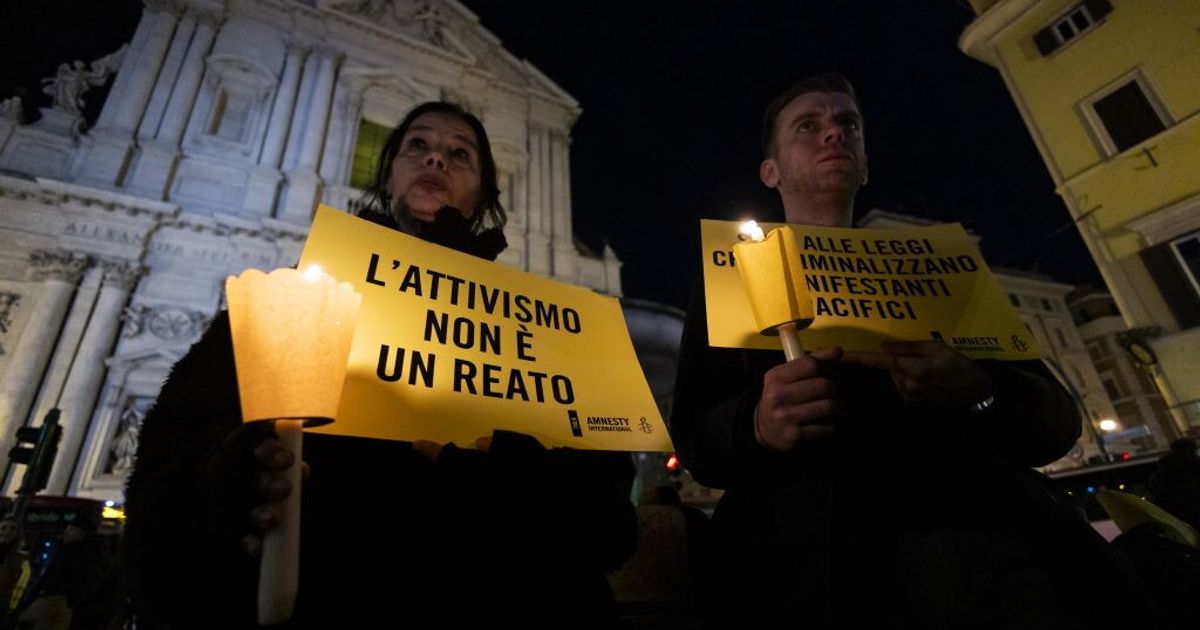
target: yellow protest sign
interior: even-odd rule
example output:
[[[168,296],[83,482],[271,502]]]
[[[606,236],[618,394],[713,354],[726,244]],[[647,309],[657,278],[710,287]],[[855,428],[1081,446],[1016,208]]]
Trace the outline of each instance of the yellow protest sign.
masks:
[[[916,228],[858,229],[792,225],[799,254],[797,262],[815,314],[812,325],[800,333],[805,349],[838,345],[850,350],[878,350],[882,341],[939,339],[969,357],[1014,360],[1035,359],[1041,356],[1036,341],[1015,312],[973,242],[958,223]],[[780,349],[780,338],[760,334],[737,268],[733,245],[739,243],[739,221],[701,220],[704,283],[710,346],[735,348]],[[765,231],[784,224],[761,224]]]
[[[309,431],[392,440],[426,439],[467,445],[499,428],[533,435],[546,446],[629,451],[672,451],[671,443],[633,349],[618,300],[459,253],[371,223],[323,205],[317,211],[300,262],[301,269],[315,262],[336,279],[353,284],[363,297],[336,423]]]

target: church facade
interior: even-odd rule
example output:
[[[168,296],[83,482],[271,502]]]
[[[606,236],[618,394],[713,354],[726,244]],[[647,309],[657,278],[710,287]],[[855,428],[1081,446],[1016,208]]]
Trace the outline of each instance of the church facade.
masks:
[[[500,263],[620,297],[620,262],[611,250],[594,255],[573,237],[570,186],[570,132],[581,111],[577,101],[531,65],[512,56],[469,10],[453,0],[147,0],[140,23],[127,45],[95,60],[66,60],[45,83],[52,103],[38,112],[23,111],[19,98],[0,102],[0,451],[7,453],[17,427],[40,424],[50,408],[60,408],[63,437],[47,492],[119,501],[135,450],[140,422],[171,367],[223,305],[223,278],[250,267],[267,269],[295,264],[317,203],[354,210],[385,136],[413,105],[430,100],[454,100],[481,117],[491,136],[509,221],[504,231],[510,245]],[[112,82],[98,118],[89,126],[81,113],[89,88]],[[8,493],[20,478],[11,464],[5,473]]]

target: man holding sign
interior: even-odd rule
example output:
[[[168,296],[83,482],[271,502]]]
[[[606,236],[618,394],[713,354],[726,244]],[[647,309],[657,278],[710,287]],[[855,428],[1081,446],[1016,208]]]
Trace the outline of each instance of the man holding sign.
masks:
[[[1047,464],[1069,451],[1080,433],[1080,416],[1067,393],[1038,361],[975,361],[937,341],[916,339],[885,343],[877,350],[853,352],[827,346],[785,363],[779,352],[710,347],[704,296],[693,294],[684,329],[671,431],[683,463],[700,483],[726,489],[713,521],[724,542],[716,570],[719,607],[729,624],[752,620],[757,626],[854,627],[962,627],[1039,624],[1051,618],[1068,624],[1088,617],[1075,602],[1084,602],[1084,582],[1065,577],[1051,546],[1069,547],[1073,561],[1095,580],[1111,574],[1102,551],[1080,551],[1094,542],[1086,525],[1057,510],[1051,494],[1040,494],[1030,466]],[[841,76],[825,75],[799,82],[769,105],[764,121],[760,179],[779,193],[788,224],[850,228],[854,198],[868,175],[861,113],[851,85]]]

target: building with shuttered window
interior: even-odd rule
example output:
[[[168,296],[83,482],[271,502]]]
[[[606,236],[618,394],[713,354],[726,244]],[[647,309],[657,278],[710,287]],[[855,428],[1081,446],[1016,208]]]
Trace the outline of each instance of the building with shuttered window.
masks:
[[[1029,129],[1064,202],[1102,274],[1127,328],[1119,337],[1123,351],[1151,374],[1179,430],[1200,433],[1200,322],[1200,80],[1200,2],[1176,0],[970,0],[977,17],[962,33],[959,44],[965,53],[998,69]]]

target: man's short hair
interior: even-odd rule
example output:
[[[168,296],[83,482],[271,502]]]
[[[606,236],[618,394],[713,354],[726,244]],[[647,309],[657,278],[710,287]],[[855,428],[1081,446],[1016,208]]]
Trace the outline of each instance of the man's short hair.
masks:
[[[826,93],[843,93],[849,95],[857,103],[857,98],[853,88],[848,79],[837,73],[826,73],[801,79],[771,101],[766,109],[763,120],[761,143],[764,158],[773,157],[775,150],[775,139],[779,114],[791,101],[802,95],[815,92]]]

